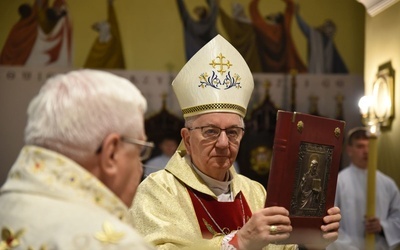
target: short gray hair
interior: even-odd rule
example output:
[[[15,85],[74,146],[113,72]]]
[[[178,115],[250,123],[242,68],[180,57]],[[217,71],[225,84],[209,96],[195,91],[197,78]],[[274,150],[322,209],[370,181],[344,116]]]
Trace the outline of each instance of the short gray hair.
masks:
[[[28,120],[25,130],[25,144],[40,146],[58,152],[74,160],[82,160],[94,153],[107,135],[114,132],[127,136],[138,136],[144,133],[144,113],[147,107],[147,102],[138,89],[127,79],[102,71],[85,69],[57,75],[47,80],[36,97],[30,103],[28,109]]]

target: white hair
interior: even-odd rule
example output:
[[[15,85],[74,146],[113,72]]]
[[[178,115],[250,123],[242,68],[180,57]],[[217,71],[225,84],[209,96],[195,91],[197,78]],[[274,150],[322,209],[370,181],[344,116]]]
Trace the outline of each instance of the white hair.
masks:
[[[147,102],[135,85],[126,79],[106,72],[86,69],[74,71],[64,74],[57,75],[47,80],[40,90],[39,94],[30,102],[28,109],[28,121],[25,130],[25,144],[40,146],[58,152],[76,161],[85,159],[97,150],[106,136],[111,133],[118,133],[124,136],[136,137],[144,134],[144,113],[147,107]]]

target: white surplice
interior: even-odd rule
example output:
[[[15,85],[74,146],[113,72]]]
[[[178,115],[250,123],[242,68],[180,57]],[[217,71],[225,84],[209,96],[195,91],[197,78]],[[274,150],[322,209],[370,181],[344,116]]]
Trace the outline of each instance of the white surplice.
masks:
[[[351,165],[339,173],[336,194],[335,205],[340,207],[341,211],[342,219],[340,223],[340,230],[339,239],[332,245],[339,249],[349,249],[354,246],[354,249],[365,249],[364,243],[365,235],[364,217],[366,212],[367,170],[361,169]],[[385,235],[375,234],[376,245],[375,249],[393,249],[396,245],[400,244],[400,195],[399,190],[394,181],[389,177],[378,170],[376,173],[376,215],[379,219]]]

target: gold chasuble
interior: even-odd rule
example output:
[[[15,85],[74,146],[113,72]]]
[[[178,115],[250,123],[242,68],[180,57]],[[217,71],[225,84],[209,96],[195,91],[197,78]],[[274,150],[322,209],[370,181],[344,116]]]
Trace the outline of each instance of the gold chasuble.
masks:
[[[184,148],[175,153],[164,169],[150,174],[138,187],[130,212],[131,218],[135,228],[144,236],[146,240],[160,249],[199,249],[203,250],[212,249],[221,249],[221,243],[224,236],[231,231],[236,230],[243,226],[243,220],[247,221],[251,217],[252,213],[265,207],[266,191],[261,184],[235,172],[234,167],[229,168],[232,179],[230,190],[235,198],[234,202],[219,202],[216,196],[191,166],[191,160]],[[296,249],[296,245],[270,245],[263,249]]]
[[[195,145],[199,148],[193,151],[190,143],[182,142],[167,164],[165,168],[151,174],[142,181],[137,190],[130,212],[134,227],[144,236],[145,240],[153,244],[159,249],[213,249],[217,250],[234,248],[229,238],[249,220],[254,212],[263,208],[266,200],[266,191],[261,184],[237,173],[232,165],[229,169],[224,168],[225,181],[215,180],[195,166],[196,161],[195,152],[205,145]],[[184,118],[216,112],[228,112],[244,118],[253,87],[253,79],[250,71],[239,52],[221,36],[218,35],[193,56],[173,81],[172,85],[179,102]],[[284,245],[280,246],[269,244],[266,249],[296,249],[297,245]],[[208,157],[209,152],[200,152],[200,157]],[[188,139],[182,130],[183,141]],[[225,130],[226,136],[232,134]],[[206,144],[205,140],[198,144]],[[208,145],[215,142],[207,141]],[[191,147],[187,150],[185,145]],[[194,139],[192,143],[198,142]]]
[[[247,203],[241,192],[236,196],[234,202],[220,202],[211,196],[202,193],[192,189],[188,188],[188,192],[191,198],[202,234],[204,238],[211,238],[216,235],[222,233],[226,235],[235,230],[239,230],[248,220],[251,216],[251,212]]]

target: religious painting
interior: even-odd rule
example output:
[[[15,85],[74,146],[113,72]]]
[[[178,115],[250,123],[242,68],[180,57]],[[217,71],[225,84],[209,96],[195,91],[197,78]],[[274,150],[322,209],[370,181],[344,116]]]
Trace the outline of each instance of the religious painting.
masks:
[[[113,0],[108,0],[107,7],[107,11],[108,15],[107,20],[100,21],[93,23],[92,28],[94,31],[98,33],[98,37],[96,38],[86,59],[84,66],[86,68],[109,69],[125,69],[125,61],[121,39],[120,31],[118,23],[115,9],[113,5]]]
[[[56,66],[67,67],[72,66],[72,24],[69,15],[68,7],[66,2],[62,0],[55,0],[50,6],[49,1],[36,0],[32,3],[24,3],[20,5],[17,10],[19,18],[14,24],[9,32],[0,54],[0,65],[27,66]]]

